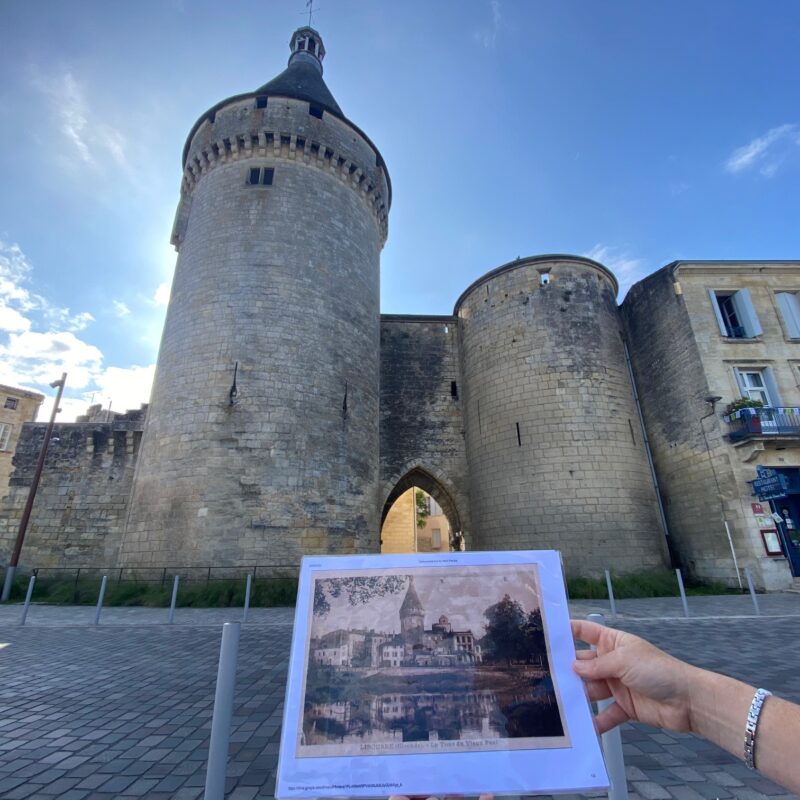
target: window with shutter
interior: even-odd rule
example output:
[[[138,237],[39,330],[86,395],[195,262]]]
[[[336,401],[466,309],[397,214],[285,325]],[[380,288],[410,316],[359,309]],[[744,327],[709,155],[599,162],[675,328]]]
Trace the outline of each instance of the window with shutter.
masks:
[[[712,305],[721,334],[728,338],[744,339],[755,338],[762,334],[762,330],[752,302],[749,290],[745,288],[735,291],[720,291],[712,289],[708,290]]]
[[[778,292],[776,297],[783,321],[786,332],[789,338],[796,339],[800,339],[800,300],[796,293],[786,292]]]

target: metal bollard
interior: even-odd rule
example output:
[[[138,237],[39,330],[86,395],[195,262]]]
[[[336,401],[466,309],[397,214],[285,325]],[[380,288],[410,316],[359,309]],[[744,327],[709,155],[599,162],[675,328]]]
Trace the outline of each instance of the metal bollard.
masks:
[[[25,624],[28,612],[35,583],[37,577],[33,574],[30,579],[28,587],[21,617],[19,625],[24,626]]]
[[[749,568],[745,566],[744,570],[746,577],[751,598],[755,609],[756,615],[760,615],[760,609],[754,586]]]
[[[224,800],[227,761],[234,700],[236,672],[240,631],[241,627],[239,622],[227,622],[223,627],[211,731],[204,800]]]
[[[173,624],[174,620],[174,616],[177,596],[179,584],[179,576],[174,576],[174,577],[170,608],[168,616],[168,624]]]
[[[101,584],[96,610],[94,621],[94,625],[99,625],[103,601],[107,583],[107,576],[104,575],[102,579]]]
[[[676,568],[676,574],[681,598],[685,617],[689,618],[689,610],[685,590],[681,570]]]
[[[250,605],[250,601],[252,582],[252,577],[249,573],[246,577],[246,588],[244,604],[242,621],[243,623],[247,621],[248,614]]]
[[[610,800],[628,800],[628,791],[620,729],[617,727],[601,735],[601,742],[610,784],[608,795]],[[605,625],[605,620],[602,614],[591,613],[586,618],[601,625]],[[614,700],[611,698],[597,702],[598,712],[612,704]]]
[[[610,571],[606,568],[605,574],[610,605],[612,617],[616,619],[617,615],[617,611]]]

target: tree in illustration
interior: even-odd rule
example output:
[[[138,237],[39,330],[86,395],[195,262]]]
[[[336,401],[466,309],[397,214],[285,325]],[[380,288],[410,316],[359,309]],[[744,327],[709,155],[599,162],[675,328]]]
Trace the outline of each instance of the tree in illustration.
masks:
[[[395,575],[379,576],[332,578],[315,581],[314,604],[313,612],[315,616],[323,617],[327,615],[330,610],[329,598],[338,598],[343,595],[347,597],[349,605],[353,606],[366,604],[375,598],[399,593],[407,586],[408,576]]]
[[[522,607],[516,600],[512,600],[509,595],[505,594],[501,601],[485,609],[484,614],[488,621],[485,627],[486,633],[482,641],[485,656],[490,660],[505,660],[510,667],[512,660],[524,658],[525,651],[524,628],[526,621],[526,616]]]

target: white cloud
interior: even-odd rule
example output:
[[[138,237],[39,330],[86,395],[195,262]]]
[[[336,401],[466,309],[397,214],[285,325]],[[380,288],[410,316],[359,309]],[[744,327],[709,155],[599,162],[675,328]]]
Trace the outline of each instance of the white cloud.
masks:
[[[112,302],[114,312],[117,317],[122,318],[128,316],[131,312],[129,307],[123,301],[119,301],[115,299]]]
[[[57,154],[59,162],[66,168],[72,170],[81,165],[103,173],[111,166],[119,167],[132,181],[136,177],[128,156],[128,143],[122,132],[99,117],[87,98],[86,87],[68,70],[57,75],[44,75],[37,73],[33,79],[33,86],[49,100],[50,108],[60,132],[68,144],[67,150]]]
[[[159,305],[166,305],[169,303],[170,295],[170,286],[169,282],[162,282],[157,288],[153,296],[154,302]]]
[[[501,12],[501,8],[499,0],[490,0],[489,4],[491,11],[491,22],[486,26],[476,31],[474,35],[475,40],[485,48],[492,49],[495,47],[496,41],[502,18]]]
[[[21,312],[7,305],[4,301],[0,300],[0,331],[13,332],[21,332],[29,330],[31,326],[30,320],[24,316]]]
[[[81,331],[94,321],[94,316],[85,311],[73,314],[69,308],[56,305],[32,291],[29,287],[32,282],[32,266],[17,244],[5,242],[0,238],[0,304],[6,311],[0,321],[0,332],[17,332],[29,330],[31,326],[31,316],[35,315],[51,330]]]
[[[643,260],[632,256],[626,249],[607,245],[599,242],[589,251],[583,255],[605,266],[615,274],[620,286],[620,298],[624,297],[631,285],[646,274],[648,270]]]
[[[126,367],[104,366],[103,354],[99,348],[77,336],[94,318],[89,312],[72,313],[68,308],[57,306],[31,290],[33,267],[17,244],[7,244],[0,238],[0,374],[4,383],[41,392],[48,398],[39,412],[39,419],[49,419],[55,394],[48,385],[66,371],[68,377],[59,421],[73,421],[76,415],[84,413],[92,400],[107,406],[110,401],[115,411],[138,407],[149,398],[155,365]]]
[[[765,177],[773,177],[785,161],[800,154],[800,124],[785,124],[773,128],[744,145],[734,150],[725,162],[725,170],[730,173],[735,174],[757,167],[760,173]]]

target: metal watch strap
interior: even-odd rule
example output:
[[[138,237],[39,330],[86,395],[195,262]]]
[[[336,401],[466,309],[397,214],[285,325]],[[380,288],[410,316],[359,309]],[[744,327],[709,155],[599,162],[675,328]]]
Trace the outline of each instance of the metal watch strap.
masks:
[[[749,709],[745,729],[744,752],[744,758],[748,768],[755,770],[755,751],[757,728],[760,714],[765,701],[772,693],[762,688],[756,690]]]

